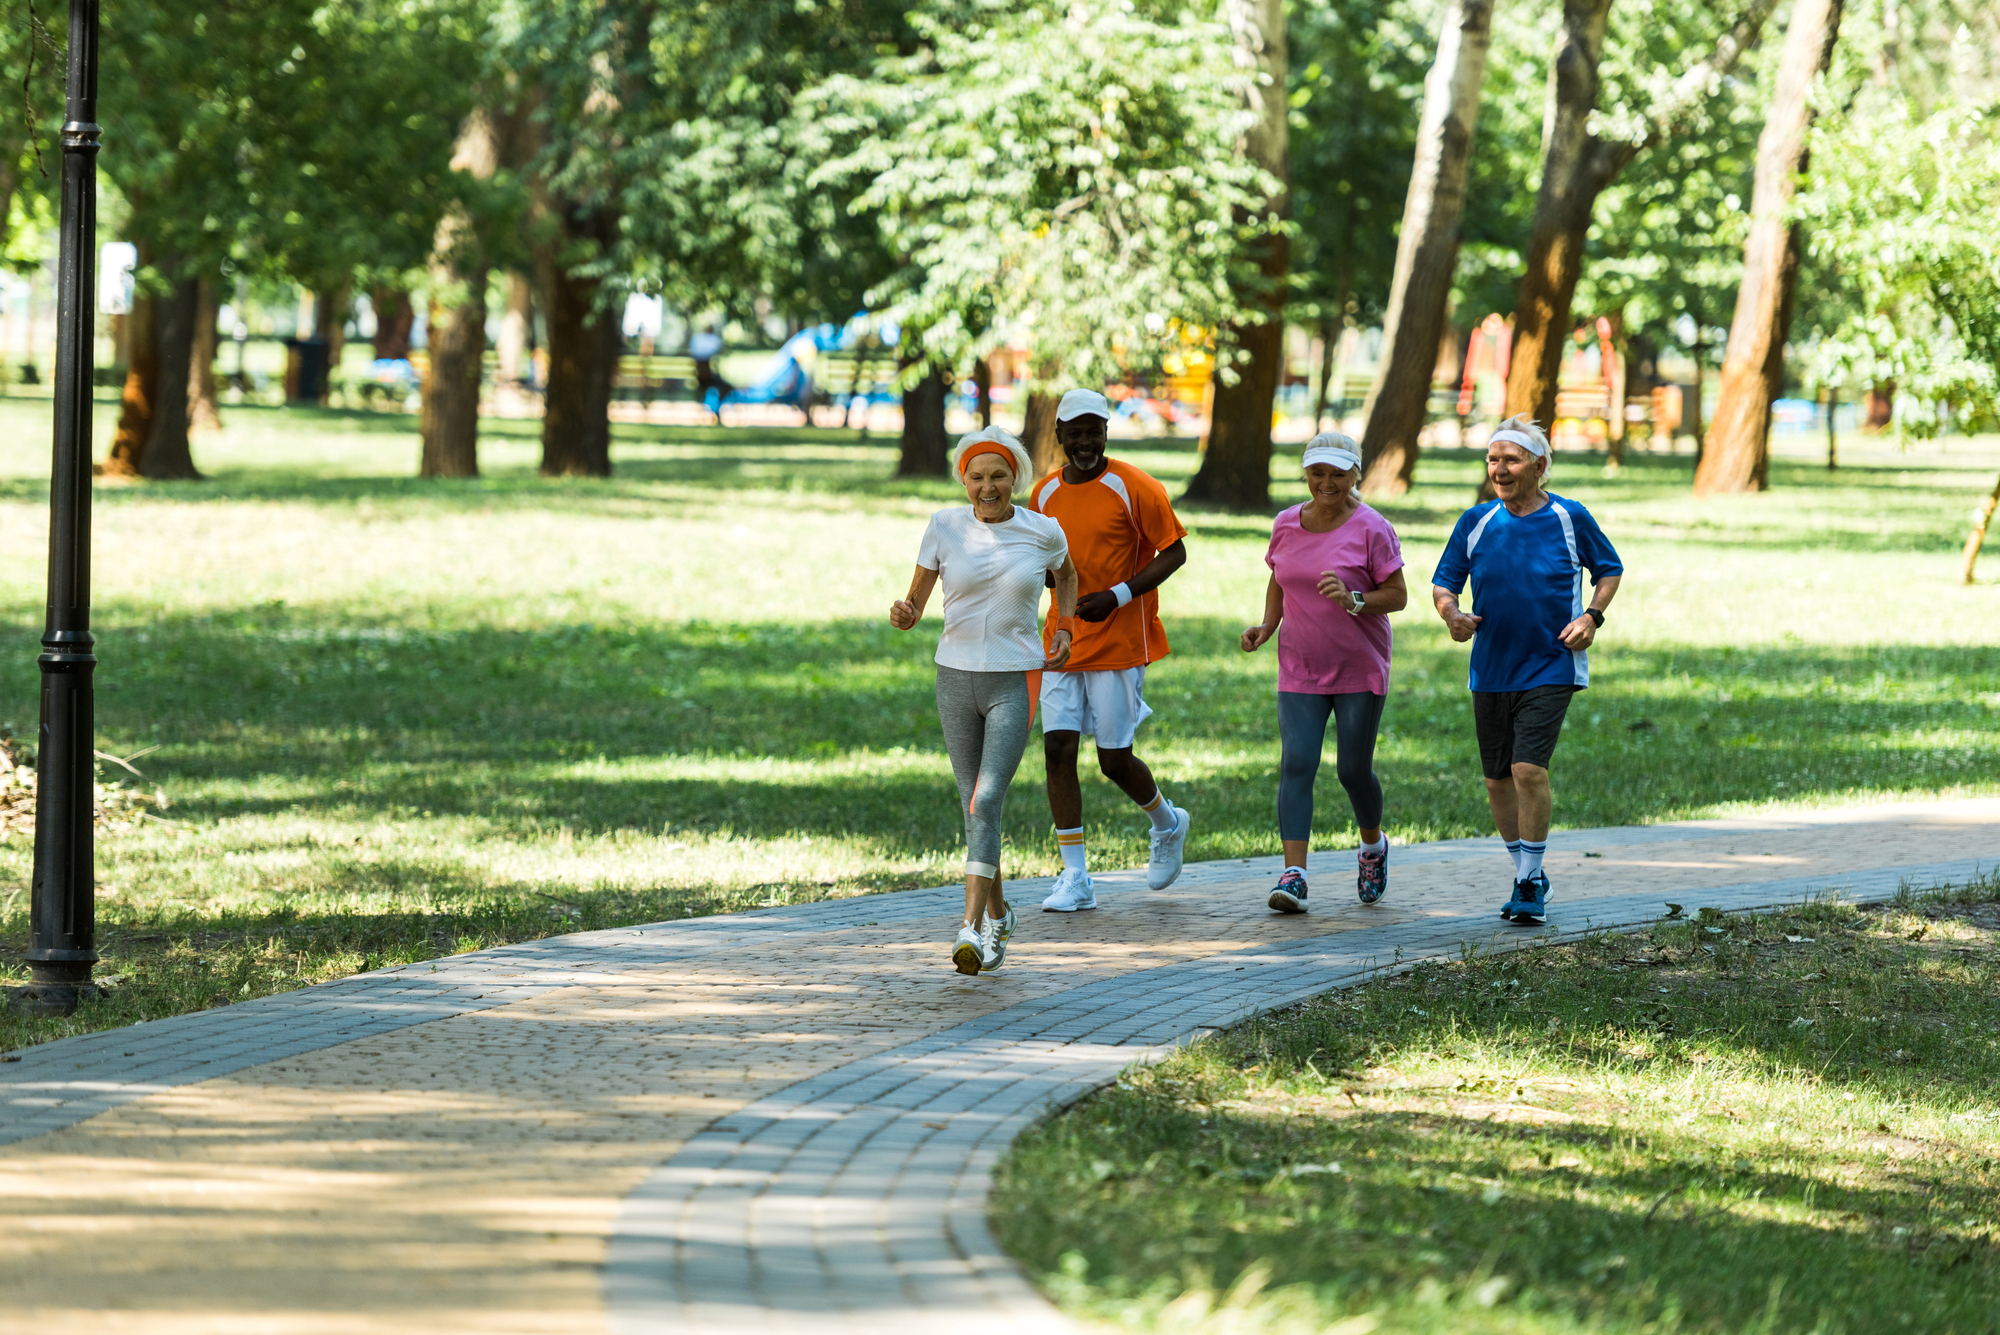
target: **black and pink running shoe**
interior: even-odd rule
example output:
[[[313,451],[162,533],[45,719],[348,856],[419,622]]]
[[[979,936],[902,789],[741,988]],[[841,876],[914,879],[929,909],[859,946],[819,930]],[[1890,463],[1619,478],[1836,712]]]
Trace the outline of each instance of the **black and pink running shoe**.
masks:
[[[1383,836],[1381,851],[1372,853],[1364,849],[1359,854],[1358,893],[1361,903],[1371,905],[1377,903],[1386,892],[1388,876],[1388,840]]]
[[[1287,869],[1269,896],[1268,907],[1281,913],[1296,914],[1307,912],[1308,887],[1304,876],[1296,869]]]

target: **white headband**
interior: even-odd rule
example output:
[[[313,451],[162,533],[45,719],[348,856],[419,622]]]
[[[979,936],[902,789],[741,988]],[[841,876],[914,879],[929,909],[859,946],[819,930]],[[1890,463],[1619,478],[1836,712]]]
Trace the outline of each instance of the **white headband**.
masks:
[[[1548,451],[1546,445],[1534,436],[1516,429],[1503,429],[1494,432],[1489,438],[1488,444],[1513,443],[1520,445],[1524,450],[1536,457],[1544,457]]]
[[[1301,464],[1302,468],[1316,464],[1327,464],[1346,471],[1360,467],[1361,459],[1358,447],[1351,438],[1341,433],[1327,432],[1315,436],[1308,442],[1303,454]]]

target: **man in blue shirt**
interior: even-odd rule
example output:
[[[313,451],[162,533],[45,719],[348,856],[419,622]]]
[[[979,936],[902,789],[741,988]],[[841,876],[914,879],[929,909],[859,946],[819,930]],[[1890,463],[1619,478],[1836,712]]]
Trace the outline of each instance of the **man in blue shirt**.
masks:
[[[1514,889],[1501,914],[1514,923],[1544,923],[1550,884],[1542,867],[1552,810],[1549,765],[1572,694],[1588,687],[1588,649],[1621,580],[1622,566],[1615,551],[1585,507],[1542,489],[1550,461],[1548,437],[1529,419],[1518,415],[1500,424],[1488,441],[1487,469],[1498,499],[1475,506],[1459,518],[1433,576],[1433,602],[1455,641],[1473,640],[1469,678],[1482,763],[1493,819],[1515,862]],[[1460,610],[1459,597],[1469,575],[1475,615]],[[1583,570],[1589,569],[1593,590],[1587,605],[1583,596]]]

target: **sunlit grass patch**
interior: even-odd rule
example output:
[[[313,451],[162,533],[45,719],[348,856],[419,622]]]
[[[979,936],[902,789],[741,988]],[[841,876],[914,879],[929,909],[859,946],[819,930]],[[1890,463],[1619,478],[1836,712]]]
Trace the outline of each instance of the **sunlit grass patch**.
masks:
[[[1127,1328],[1224,1331],[1988,1331],[2000,1313],[2000,1213],[2000,879],[1867,911],[1829,899],[1786,914],[1665,923],[1647,932],[1419,968],[1267,1017],[1140,1070],[1021,1138],[999,1174],[991,1212],[997,1235],[1066,1310]]]
[[[176,826],[106,834],[97,848],[107,973],[126,968],[138,938],[168,927],[267,940],[291,913],[336,918],[301,969],[234,980],[232,998],[357,967],[362,954],[330,944],[361,931],[370,958],[425,958],[459,943],[955,879],[963,836],[933,700],[936,618],[902,636],[883,617],[908,580],[926,515],[956,497],[946,481],[893,479],[894,441],[849,431],[616,426],[610,480],[538,478],[539,422],[484,422],[479,480],[417,480],[415,418],[391,413],[226,408],[227,432],[195,442],[208,483],[99,487],[94,525],[99,747],[138,761]],[[1689,458],[1636,455],[1611,479],[1597,456],[1562,456],[1556,485],[1603,517],[1630,569],[1556,757],[1557,824],[1572,828],[2000,788],[2000,584],[1956,585],[1960,516],[2000,462],[1990,440],[1906,454],[1856,441],[1837,476],[1781,454],[1771,495],[1697,504],[1688,496]],[[1191,559],[1163,594],[1172,654],[1148,672],[1154,714],[1138,744],[1173,799],[1196,814],[1188,855],[1199,860],[1275,853],[1275,659],[1237,652],[1240,627],[1260,612],[1269,517],[1185,509]],[[1472,453],[1431,451],[1411,492],[1383,506],[1402,532],[1416,605],[1395,619],[1396,659],[1377,762],[1398,842],[1487,833],[1461,646],[1449,645],[1424,603],[1422,584],[1478,473]],[[49,399],[0,398],[0,724],[33,733],[46,545]],[[1031,744],[1007,805],[1005,866],[1010,877],[1056,870],[1040,748]],[[1095,868],[1145,860],[1147,822],[1096,770],[1085,748],[1085,822]],[[0,841],[0,964],[13,968],[25,946],[30,847]],[[1181,490],[1199,457],[1190,438],[1119,441],[1115,450]],[[1328,764],[1314,834],[1321,850],[1347,850],[1357,832]],[[155,993],[158,1013],[221,996],[192,965]],[[9,1044],[121,1019],[110,1010],[0,1031]],[[1274,464],[1274,502],[1300,499],[1288,447]],[[101,442],[116,410],[110,392],[98,404]]]

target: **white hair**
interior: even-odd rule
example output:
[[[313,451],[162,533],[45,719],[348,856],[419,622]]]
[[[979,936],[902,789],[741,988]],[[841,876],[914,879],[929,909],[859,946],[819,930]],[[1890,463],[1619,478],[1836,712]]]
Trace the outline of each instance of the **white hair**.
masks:
[[[1550,471],[1553,462],[1552,447],[1548,436],[1528,414],[1518,414],[1501,421],[1488,438],[1489,446],[1495,442],[1516,444],[1543,461],[1542,477]]]
[[[1017,494],[1034,482],[1032,459],[1018,438],[1001,427],[990,426],[962,436],[954,452],[952,462],[953,473],[963,481],[966,468],[971,458],[982,453],[994,453],[1007,457],[1014,476],[1014,490]]]

